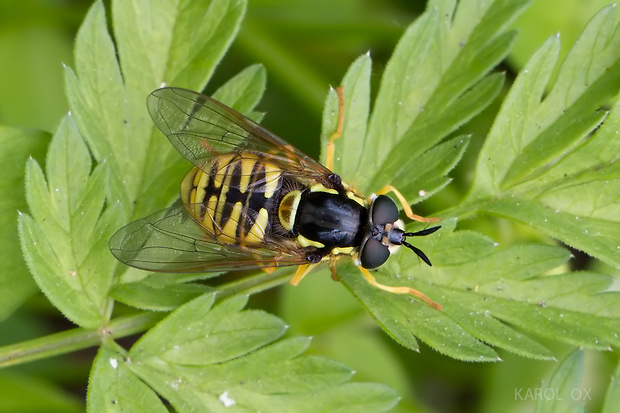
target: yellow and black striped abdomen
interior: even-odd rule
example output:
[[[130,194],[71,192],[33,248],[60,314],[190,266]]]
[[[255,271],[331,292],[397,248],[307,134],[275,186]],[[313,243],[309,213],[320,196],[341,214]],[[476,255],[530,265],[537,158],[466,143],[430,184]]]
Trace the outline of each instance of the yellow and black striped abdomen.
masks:
[[[225,244],[250,245],[262,243],[269,228],[272,211],[276,210],[275,197],[281,186],[281,169],[261,156],[252,153],[240,152],[241,153],[223,155],[212,158],[202,169],[195,167],[185,176],[181,186],[181,198],[184,204],[189,205],[188,212],[218,241]]]

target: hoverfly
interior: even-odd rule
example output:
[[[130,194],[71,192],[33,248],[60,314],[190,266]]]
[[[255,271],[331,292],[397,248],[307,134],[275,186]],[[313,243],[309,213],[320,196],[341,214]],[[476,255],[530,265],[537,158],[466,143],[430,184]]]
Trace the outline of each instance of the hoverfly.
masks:
[[[334,257],[352,256],[365,279],[375,287],[391,292],[413,294],[437,309],[442,307],[420,292],[408,287],[393,287],[380,284],[369,271],[382,265],[401,244],[410,249],[429,265],[430,261],[423,252],[406,241],[406,237],[425,236],[439,230],[439,225],[416,232],[406,232],[395,202],[384,194],[391,191],[396,194],[409,218],[424,222],[434,222],[439,218],[425,218],[415,215],[402,195],[389,185],[368,199],[359,195],[332,171],[334,142],[341,134],[344,101],[342,87],[338,89],[340,108],[338,128],[331,138],[328,146],[326,167],[322,165],[248,118],[219,102],[201,94],[181,88],[166,87],[151,92],[146,103],[155,123],[180,153],[195,166],[182,179],[179,205],[126,225],[113,235],[109,244],[112,255],[127,265],[148,271],[165,272],[214,272],[299,265],[290,283],[296,285],[318,263],[332,259],[332,276],[335,280]]]

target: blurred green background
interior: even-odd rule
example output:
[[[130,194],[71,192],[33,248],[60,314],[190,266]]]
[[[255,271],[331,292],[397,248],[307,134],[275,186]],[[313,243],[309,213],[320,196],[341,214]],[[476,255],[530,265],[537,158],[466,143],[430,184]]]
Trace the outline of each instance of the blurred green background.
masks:
[[[373,89],[376,93],[383,68],[402,32],[425,9],[425,2],[401,0],[250,0],[247,15],[237,39],[207,88],[207,94],[249,64],[262,63],[268,72],[268,88],[258,109],[268,113],[262,124],[314,157],[318,157],[322,107],[329,85],[336,86],[351,62],[358,56],[369,51],[373,59]],[[402,411],[472,412],[531,411],[532,401],[515,400],[515,388],[534,387],[556,367],[555,363],[531,361],[501,352],[504,362],[484,365],[456,362],[423,346],[421,355],[406,351],[390,340],[362,310],[346,290],[333,283],[324,270],[305,279],[299,288],[284,287],[252,298],[251,305],[275,312],[291,325],[291,333],[317,336],[311,350],[343,361],[358,371],[355,379],[384,382],[396,388],[404,398],[398,409]],[[68,108],[64,93],[62,65],[73,65],[72,51],[75,34],[91,2],[75,0],[3,0],[0,4],[0,124],[53,132]],[[32,401],[32,407],[22,405],[19,411],[37,411],[40,402],[46,402],[47,411],[83,411],[87,378],[94,351],[88,350],[66,356],[0,371],[0,411],[10,405],[11,397]],[[509,83],[529,57],[550,35],[561,33],[564,54],[577,37],[588,20],[610,1],[536,0],[514,25],[520,32],[517,44],[503,68]],[[72,327],[39,293],[0,325],[0,345],[40,336]],[[496,112],[498,102],[465,127],[475,135],[467,156],[453,174],[456,181],[422,208],[436,211],[459,201],[467,187],[475,157]],[[617,360],[616,355],[587,352],[583,387],[590,387],[595,398],[586,411],[597,411],[611,371]],[[498,242],[543,241],[530,231],[502,221],[481,219],[466,223],[469,227],[488,234]],[[548,343],[560,357],[569,352],[570,348]]]

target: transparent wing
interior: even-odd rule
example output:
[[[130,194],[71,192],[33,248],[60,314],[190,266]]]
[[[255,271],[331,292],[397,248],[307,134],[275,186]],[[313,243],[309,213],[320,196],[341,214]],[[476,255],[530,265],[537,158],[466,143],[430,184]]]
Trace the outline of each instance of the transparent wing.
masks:
[[[266,241],[247,248],[219,241],[217,235],[207,230],[191,218],[187,208],[200,208],[200,205],[180,205],[163,210],[129,224],[117,231],[110,240],[109,247],[113,255],[120,261],[130,266],[149,271],[160,272],[213,272],[298,265],[306,262],[302,251],[295,255],[295,250],[284,250],[281,245]]]
[[[148,109],[155,123],[181,154],[201,170],[210,164],[209,160],[216,156],[232,153],[250,152],[264,156],[284,170],[303,178],[323,183],[332,172],[294,147],[245,116],[209,97],[187,89],[167,87],[156,90],[149,95],[147,102]]]

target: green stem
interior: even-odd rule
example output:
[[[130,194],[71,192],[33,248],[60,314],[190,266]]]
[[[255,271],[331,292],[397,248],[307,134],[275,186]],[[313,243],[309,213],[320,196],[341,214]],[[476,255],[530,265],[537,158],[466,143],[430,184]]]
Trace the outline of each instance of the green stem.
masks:
[[[14,365],[63,354],[101,344],[106,337],[117,338],[128,336],[146,330],[164,317],[165,313],[142,312],[137,314],[112,320],[108,326],[97,330],[78,328],[27,341],[11,345],[0,347],[0,368]]]

